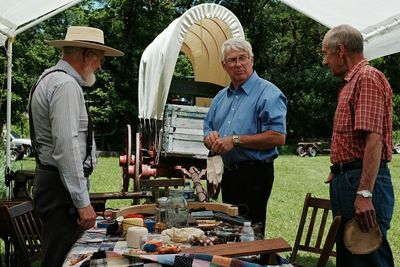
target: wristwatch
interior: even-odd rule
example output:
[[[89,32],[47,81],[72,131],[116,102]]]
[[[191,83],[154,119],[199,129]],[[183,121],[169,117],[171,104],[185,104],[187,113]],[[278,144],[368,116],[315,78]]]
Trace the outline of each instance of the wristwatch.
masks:
[[[232,136],[233,140],[234,147],[239,147],[240,143],[239,136],[238,135],[234,135]]]
[[[364,198],[372,198],[372,193],[370,191],[366,190],[360,190],[362,191],[357,191],[357,195],[359,195],[363,197]]]

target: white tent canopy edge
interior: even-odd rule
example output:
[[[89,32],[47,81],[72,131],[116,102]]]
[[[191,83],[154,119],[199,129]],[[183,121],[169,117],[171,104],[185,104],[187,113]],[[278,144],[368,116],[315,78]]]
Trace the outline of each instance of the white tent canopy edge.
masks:
[[[12,85],[11,81],[12,77],[12,45],[16,36],[20,33],[53,16],[61,12],[82,1],[83,0],[43,0],[39,1],[33,0],[20,0],[16,1],[0,0],[1,11],[0,16],[0,45],[5,46],[5,43],[8,39],[7,50],[7,104],[6,127],[7,134],[11,129],[11,103]],[[11,147],[9,135],[6,135],[6,175],[9,175],[11,163],[10,158],[10,149]],[[10,193],[8,190],[7,194],[10,198]]]
[[[323,3],[319,0],[280,0],[284,3],[309,17],[330,28],[343,24],[348,24],[358,29],[363,34],[364,40],[364,55],[369,60],[400,52],[400,19],[400,2],[397,0],[385,0],[384,2],[377,0],[324,0]]]

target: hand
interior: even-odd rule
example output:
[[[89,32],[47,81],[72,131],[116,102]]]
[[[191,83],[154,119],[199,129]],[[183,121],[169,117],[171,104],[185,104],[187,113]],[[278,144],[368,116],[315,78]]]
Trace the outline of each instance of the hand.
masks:
[[[217,139],[218,141],[219,135],[217,131],[213,131],[211,132],[204,138],[204,142],[207,148],[211,150],[211,148],[215,142]]]
[[[96,218],[96,214],[91,204],[89,204],[89,205],[83,208],[77,208],[78,214],[79,214],[79,218],[77,219],[77,223],[84,229],[89,229],[95,226]]]
[[[211,148],[211,151],[215,153],[220,155],[228,152],[233,149],[234,146],[232,136],[226,136],[228,137],[219,138],[215,141]]]
[[[330,183],[334,176],[335,175],[331,172],[330,172],[325,182],[325,183],[329,184],[327,183]]]
[[[354,206],[355,204],[355,209],[356,219],[358,220],[360,227],[363,232],[367,232],[372,229],[375,224],[377,223],[376,220],[376,216],[374,207],[372,203],[372,198],[366,198],[357,195],[355,201]]]

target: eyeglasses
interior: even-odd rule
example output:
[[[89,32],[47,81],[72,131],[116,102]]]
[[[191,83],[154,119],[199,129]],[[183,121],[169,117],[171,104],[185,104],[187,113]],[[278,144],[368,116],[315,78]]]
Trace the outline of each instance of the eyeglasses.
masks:
[[[248,63],[248,62],[250,58],[250,57],[242,55],[243,56],[241,56],[237,58],[229,58],[225,59],[225,63],[232,66],[236,65],[237,63],[238,62],[243,65],[244,64]]]

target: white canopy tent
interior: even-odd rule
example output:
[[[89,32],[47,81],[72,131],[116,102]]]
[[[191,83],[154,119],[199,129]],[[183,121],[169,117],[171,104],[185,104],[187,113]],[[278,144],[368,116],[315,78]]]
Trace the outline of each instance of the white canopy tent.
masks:
[[[182,16],[176,19],[160,34],[155,39],[145,50],[140,61],[138,92],[139,102],[139,118],[146,123],[163,119],[163,114],[176,62],[180,51],[184,52],[188,57],[192,64],[195,76],[195,81],[199,81],[208,82],[225,86],[229,80],[220,63],[220,48],[223,42],[228,39],[233,37],[238,38],[244,38],[244,33],[240,22],[234,14],[223,6],[215,4],[203,4],[194,7],[185,12]]]
[[[15,39],[18,34],[43,21],[63,11],[80,2],[81,0],[12,0],[0,0],[0,45],[5,46],[7,41],[7,107],[6,130],[9,134],[11,126],[11,94],[12,90],[11,86],[12,72],[12,45]],[[10,139],[9,135],[6,135],[6,160],[7,172],[9,171],[10,165]]]
[[[375,0],[326,0],[322,1],[318,0],[281,0],[282,2],[326,26],[330,28],[343,24],[348,24],[360,30],[364,37],[364,55],[370,60],[380,57],[396,53],[400,51],[400,0],[387,0],[383,1]]]

